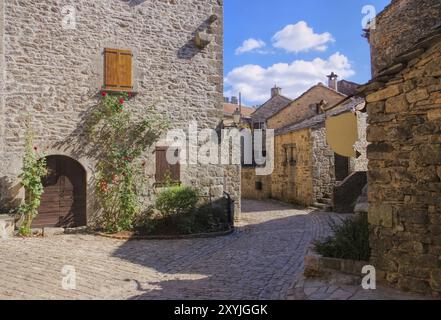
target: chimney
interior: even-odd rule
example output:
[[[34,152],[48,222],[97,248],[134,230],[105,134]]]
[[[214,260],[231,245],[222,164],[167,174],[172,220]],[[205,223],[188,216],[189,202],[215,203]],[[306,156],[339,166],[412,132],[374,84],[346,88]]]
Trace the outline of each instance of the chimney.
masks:
[[[330,88],[335,90],[338,91],[337,82],[338,75],[336,75],[333,71],[331,74],[327,76],[328,78],[328,85]]]
[[[274,88],[271,89],[271,98],[275,97],[276,96],[281,95],[281,93],[282,89],[276,86],[278,85],[275,85],[274,87]]]
[[[238,105],[239,104],[238,99],[236,96],[232,96],[230,101],[232,105],[233,104]]]

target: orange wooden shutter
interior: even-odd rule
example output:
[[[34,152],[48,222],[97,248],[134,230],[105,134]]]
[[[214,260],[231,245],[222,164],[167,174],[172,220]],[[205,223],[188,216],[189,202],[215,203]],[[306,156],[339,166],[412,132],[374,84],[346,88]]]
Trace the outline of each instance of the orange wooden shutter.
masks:
[[[105,66],[104,85],[106,89],[113,90],[122,90],[124,91],[132,89],[132,53],[127,50],[109,49],[105,49]]]
[[[118,50],[110,49],[105,49],[105,74],[104,78],[105,82],[105,88],[112,89],[117,89],[118,87]]]
[[[119,53],[119,73],[118,71],[119,79],[119,85],[121,89],[132,89],[132,53],[129,51],[122,51],[122,49]]]

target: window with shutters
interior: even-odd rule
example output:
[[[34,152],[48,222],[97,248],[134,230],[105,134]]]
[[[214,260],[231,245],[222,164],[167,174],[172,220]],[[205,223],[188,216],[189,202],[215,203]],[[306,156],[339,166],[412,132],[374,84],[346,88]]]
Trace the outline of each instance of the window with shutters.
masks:
[[[132,53],[130,50],[108,49],[104,49],[104,89],[114,91],[132,91],[133,87],[132,80]]]
[[[180,164],[178,163],[173,165],[168,163],[167,159],[167,155],[168,147],[156,147],[156,174],[155,179],[156,177],[156,184],[160,185],[165,183],[170,178],[171,182],[178,183],[180,182]],[[176,153],[175,156],[179,156],[179,150],[175,150]]]

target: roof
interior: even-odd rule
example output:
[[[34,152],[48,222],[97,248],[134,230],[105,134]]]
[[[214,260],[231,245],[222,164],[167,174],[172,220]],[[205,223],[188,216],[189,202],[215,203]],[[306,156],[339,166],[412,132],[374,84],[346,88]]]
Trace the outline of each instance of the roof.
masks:
[[[235,104],[228,103],[224,103],[223,105],[223,109],[224,115],[230,115],[232,116],[235,111],[239,108],[239,105]],[[241,107],[241,112],[243,117],[250,117],[256,110],[255,108],[244,106]]]
[[[348,97],[343,100],[330,109],[324,113],[318,115],[305,120],[299,123],[282,128],[275,131],[275,135],[277,136],[297,131],[308,128],[316,128],[322,126],[325,122],[327,117],[334,116],[341,114],[348,111],[353,110],[360,109],[356,108],[365,101],[363,98],[357,97]]]
[[[319,82],[318,84],[313,86],[307,90],[295,99],[293,100],[289,103],[272,114],[270,117],[272,117],[275,115],[279,113],[290,105],[292,105],[290,104],[299,100],[316,88],[324,88],[328,90],[338,94],[342,96],[343,99],[344,97],[345,99],[346,95],[340,92],[329,87],[324,85],[323,83]]]
[[[254,122],[261,122],[265,121],[280,110],[290,104],[293,100],[284,96],[280,95],[276,95],[270,99],[257,109],[252,116]]]
[[[412,60],[419,57],[434,44],[441,41],[441,26],[435,29],[430,33],[422,38],[410,49],[401,54],[394,58],[393,62],[386,67],[379,71],[378,75],[374,78],[364,85],[360,86],[357,90],[359,95],[367,95],[373,91],[377,91],[382,87],[386,85],[386,83],[392,79],[403,70],[405,69]]]
[[[351,96],[357,93],[357,88],[361,85],[350,81],[344,80],[340,80],[342,81],[338,81],[338,91],[348,96]]]

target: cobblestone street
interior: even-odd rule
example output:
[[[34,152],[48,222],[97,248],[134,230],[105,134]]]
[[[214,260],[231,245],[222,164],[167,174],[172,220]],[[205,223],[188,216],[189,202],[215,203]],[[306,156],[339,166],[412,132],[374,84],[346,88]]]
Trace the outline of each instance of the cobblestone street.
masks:
[[[204,239],[154,241],[121,241],[86,235],[66,235],[49,238],[13,239],[0,241],[0,299],[151,299],[284,299],[298,276],[302,273],[304,256],[312,240],[328,232],[328,219],[343,217],[326,213],[313,213],[309,210],[300,210],[275,202],[244,201],[244,211],[241,222],[234,234],[224,237]],[[74,266],[77,274],[76,290],[67,291],[62,289],[62,269],[65,265]]]

